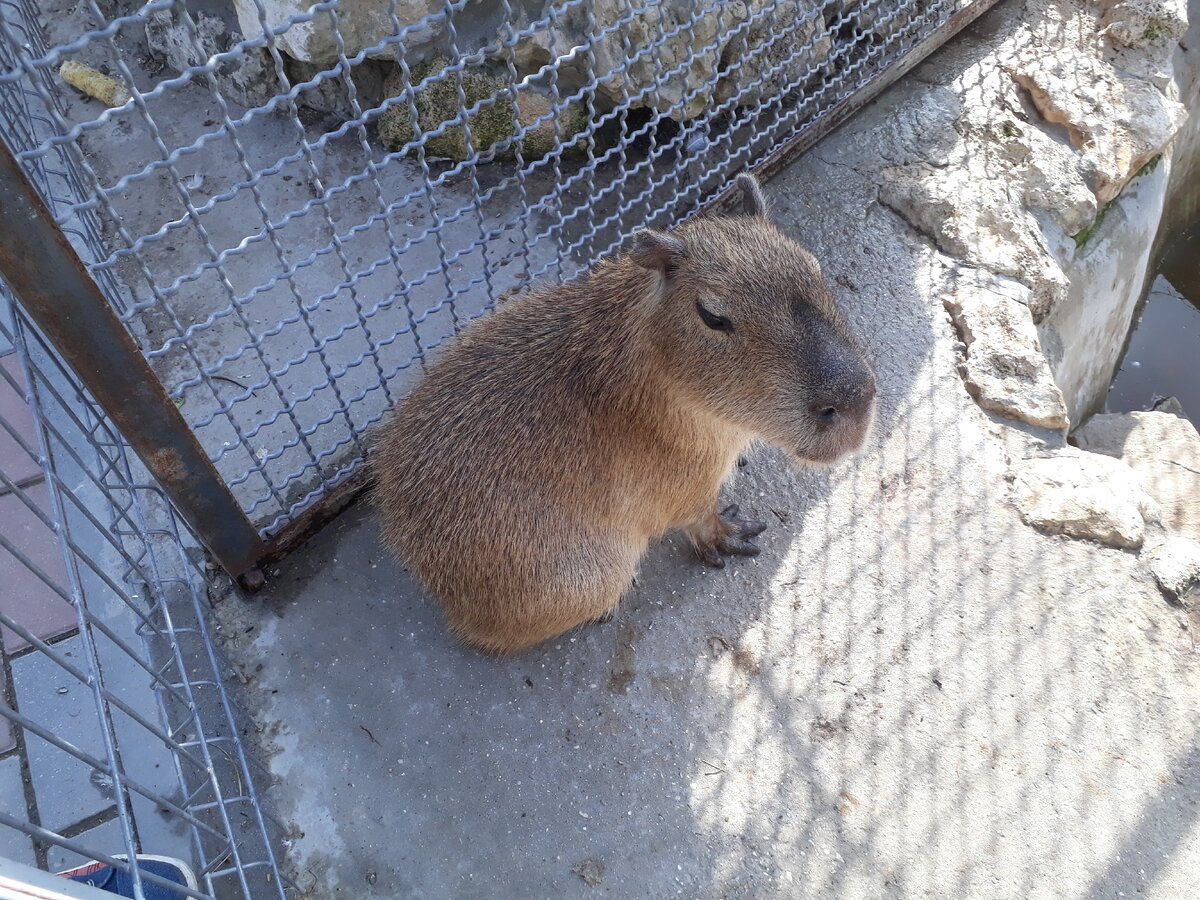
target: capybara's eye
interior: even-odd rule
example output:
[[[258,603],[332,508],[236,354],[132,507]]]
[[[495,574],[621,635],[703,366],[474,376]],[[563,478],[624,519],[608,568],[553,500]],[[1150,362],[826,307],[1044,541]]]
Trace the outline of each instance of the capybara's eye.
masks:
[[[699,315],[703,322],[712,329],[727,332],[732,331],[732,325],[728,318],[714,314],[708,310],[698,302],[696,308]]]

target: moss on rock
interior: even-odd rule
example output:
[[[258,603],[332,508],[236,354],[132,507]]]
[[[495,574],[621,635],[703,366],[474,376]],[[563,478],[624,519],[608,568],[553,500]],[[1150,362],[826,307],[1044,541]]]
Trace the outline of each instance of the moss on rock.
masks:
[[[553,109],[552,97],[535,88],[520,91],[515,105],[504,80],[482,68],[467,68],[459,76],[447,75],[415,92],[417,129],[414,133],[412,117],[407,101],[388,107],[379,120],[378,131],[380,140],[390,152],[398,152],[421,136],[436,132],[444,123],[458,120],[460,109],[457,81],[460,76],[467,109],[496,97],[495,102],[482,107],[467,119],[471,148],[479,154],[516,136],[523,128],[523,156],[533,159],[543,157],[555,147],[555,123],[553,118],[537,121]],[[425,137],[425,152],[430,156],[460,161],[468,157],[466,129],[456,123],[435,137]],[[582,104],[574,103],[558,114],[558,140],[567,144],[587,126],[588,116]],[[412,85],[417,86],[431,75],[437,76],[452,64],[441,56],[412,70]],[[384,81],[384,95],[389,98],[403,96],[405,92],[401,70],[396,70]],[[499,159],[515,158],[515,148],[511,145],[496,154]]]
[[[583,103],[570,103],[554,117],[548,117],[555,105],[551,94],[534,89],[529,89],[518,94],[518,121],[523,130],[522,153],[528,159],[540,159],[552,151],[557,143],[565,146],[567,151],[581,151],[586,145],[586,140],[580,136],[587,128],[589,121],[587,109]]]

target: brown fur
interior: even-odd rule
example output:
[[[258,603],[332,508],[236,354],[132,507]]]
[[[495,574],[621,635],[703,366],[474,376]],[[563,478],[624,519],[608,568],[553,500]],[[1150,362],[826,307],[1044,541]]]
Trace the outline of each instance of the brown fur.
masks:
[[[614,612],[649,542],[673,528],[683,528],[705,561],[720,565],[720,553],[757,553],[749,539],[762,528],[718,513],[717,497],[740,452],[756,437],[781,445],[803,460],[826,463],[859,446],[870,426],[875,383],[810,255],[767,222],[758,185],[743,176],[747,216],[690,222],[671,235],[640,232],[631,255],[604,263],[578,283],[538,288],[507,303],[465,331],[433,366],[383,430],[374,455],[375,497],[386,543],[441,602],[454,633],[476,647],[499,654],[517,651]],[[732,323],[732,331],[714,330],[701,320],[696,304]]]

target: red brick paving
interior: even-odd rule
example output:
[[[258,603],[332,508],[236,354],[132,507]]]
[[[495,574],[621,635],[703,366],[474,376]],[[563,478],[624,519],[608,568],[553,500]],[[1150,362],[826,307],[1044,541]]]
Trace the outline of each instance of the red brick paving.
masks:
[[[44,640],[73,629],[76,621],[74,608],[61,598],[24,564],[5,549],[0,549],[0,610]],[[28,507],[16,493],[0,493],[0,533],[60,587],[68,582],[57,537]],[[0,415],[17,430],[29,446],[37,447],[33,419],[23,397],[0,375]],[[5,430],[0,429],[0,464],[7,478],[20,484],[40,476],[40,468],[12,439]],[[50,511],[48,492],[43,482],[33,482],[20,490],[45,513]],[[27,642],[8,629],[2,629],[3,650],[10,655],[28,646]],[[15,354],[0,358],[0,364],[23,385]],[[0,748],[4,745],[8,730],[6,724],[0,724]]]

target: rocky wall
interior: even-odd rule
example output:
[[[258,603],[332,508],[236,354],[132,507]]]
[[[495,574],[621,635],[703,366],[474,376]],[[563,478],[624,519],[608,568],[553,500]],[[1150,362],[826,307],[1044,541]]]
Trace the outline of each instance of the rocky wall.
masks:
[[[377,123],[381,143],[393,152],[448,122],[456,122],[424,148],[427,156],[458,159],[523,134],[525,156],[540,157],[556,139],[567,144],[591,119],[617,108],[645,109],[681,123],[710,113],[715,105],[748,106],[798,90],[812,91],[878,57],[883,42],[896,35],[897,48],[932,6],[930,0],[890,3],[885,0],[735,0],[729,3],[698,0],[482,0],[448,5],[444,0],[357,0],[312,13],[313,0],[183,0],[174,7],[149,14],[145,30],[150,50],[175,72],[201,64],[209,57],[272,32],[272,47],[242,47],[242,54],[219,67],[213,76],[226,97],[245,107],[260,106],[282,90],[281,70],[289,85],[313,83],[296,98],[299,106],[344,120],[355,116],[346,82],[352,80],[360,110],[384,109],[367,117]],[[463,100],[468,108],[483,105],[465,121],[471,140],[457,120]],[[497,152],[498,159],[513,156],[511,141]],[[130,15],[141,5],[123,0]]]
[[[959,370],[965,389],[982,408],[1036,436],[1028,453],[1010,460],[1011,498],[1028,526],[1137,552],[1169,598],[1196,597],[1200,570],[1200,436],[1173,399],[1154,411],[1089,417],[1102,406],[1162,239],[1194,218],[1197,208],[1196,170],[1200,132],[1200,0],[1112,0],[1028,0],[1010,7],[997,35],[972,35],[952,53],[921,70],[929,85],[909,115],[911,152],[881,170],[879,200],[935,245],[957,269],[952,288],[942,300],[961,340]]]
[[[1197,151],[1200,146],[1200,53],[1195,49],[1200,38],[1200,4],[1193,2],[1190,17],[1185,0],[1142,0],[1115,4],[1101,18],[1104,55],[1124,77],[1140,79],[1183,110],[1183,116],[1172,120],[1177,127],[1143,131],[1143,136],[1156,135],[1143,146],[1156,151],[1119,195],[1100,207],[1092,224],[1061,249],[1067,281],[1067,295],[1039,327],[1058,383],[1066,398],[1074,425],[1101,409],[1155,263],[1160,240],[1196,217],[1197,209]],[[1127,92],[1114,99],[1114,111],[1128,120],[1131,132],[1145,114],[1149,95]]]
[[[1196,125],[1184,101],[1192,76],[1176,69],[1188,20],[1185,0],[1026,0],[1015,28],[1005,35],[984,66],[947,84],[948,96],[932,89],[921,101],[925,119],[948,118],[951,130],[933,151],[884,171],[879,200],[975,272],[960,297],[946,304],[965,342],[961,371],[969,391],[987,409],[1031,425],[1064,430],[1078,423],[1102,403],[1144,284],[1165,207],[1177,137]]]

